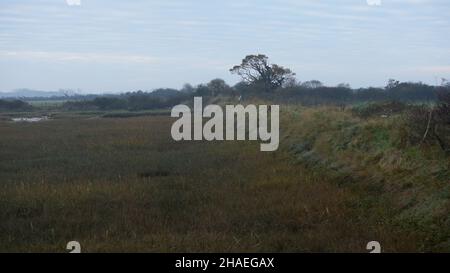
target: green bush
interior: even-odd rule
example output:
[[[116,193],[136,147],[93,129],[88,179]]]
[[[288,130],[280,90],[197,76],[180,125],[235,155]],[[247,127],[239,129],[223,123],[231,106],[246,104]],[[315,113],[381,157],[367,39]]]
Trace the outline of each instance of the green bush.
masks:
[[[19,100],[6,100],[0,99],[0,111],[28,111],[33,109],[33,107],[29,104],[26,102]]]

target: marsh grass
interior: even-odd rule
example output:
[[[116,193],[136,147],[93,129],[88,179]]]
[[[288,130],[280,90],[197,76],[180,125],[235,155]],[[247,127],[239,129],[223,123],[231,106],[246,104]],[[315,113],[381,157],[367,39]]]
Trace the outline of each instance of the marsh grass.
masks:
[[[316,141],[327,144],[327,137],[321,140],[320,132],[333,128],[334,124],[326,114],[314,111],[299,112],[294,110],[284,135],[286,146],[275,153],[263,153],[259,151],[259,143],[238,141],[234,142],[173,142],[170,135],[171,118],[160,116],[121,118],[61,118],[38,124],[14,124],[0,121],[0,252],[64,252],[66,243],[72,240],[78,240],[85,252],[292,252],[364,252],[368,241],[377,240],[381,242],[384,251],[419,251],[423,241],[419,232],[412,233],[392,224],[392,214],[389,204],[376,201],[378,189],[357,190],[335,182],[341,177],[299,161],[286,147],[294,141],[307,140],[311,143],[307,150],[316,152]],[[296,131],[299,116],[319,119],[300,133]],[[374,136],[385,147],[385,133]],[[354,126],[352,117],[343,127]]]

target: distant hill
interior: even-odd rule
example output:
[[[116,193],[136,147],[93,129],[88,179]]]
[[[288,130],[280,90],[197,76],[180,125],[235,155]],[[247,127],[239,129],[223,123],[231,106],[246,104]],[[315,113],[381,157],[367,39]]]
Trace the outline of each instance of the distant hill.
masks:
[[[16,89],[16,90],[9,92],[0,92],[0,98],[21,98],[42,97],[58,97],[71,96],[75,95],[75,92],[70,90],[47,91],[34,90],[30,89],[29,89]]]

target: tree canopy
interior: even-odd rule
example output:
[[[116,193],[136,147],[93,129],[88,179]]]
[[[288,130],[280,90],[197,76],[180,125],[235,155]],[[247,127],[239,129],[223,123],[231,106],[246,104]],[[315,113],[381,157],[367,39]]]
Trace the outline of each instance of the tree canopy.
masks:
[[[242,80],[248,84],[257,84],[262,86],[266,92],[272,91],[280,87],[285,83],[293,79],[295,75],[290,69],[280,66],[276,64],[270,64],[267,55],[257,54],[259,55],[248,55],[243,59],[241,64],[233,67],[230,71],[231,73],[239,75],[242,79]]]

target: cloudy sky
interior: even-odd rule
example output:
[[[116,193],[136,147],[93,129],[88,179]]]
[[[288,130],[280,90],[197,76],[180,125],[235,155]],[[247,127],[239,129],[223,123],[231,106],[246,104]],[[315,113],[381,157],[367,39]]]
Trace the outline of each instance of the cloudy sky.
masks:
[[[383,86],[389,77],[405,81],[422,81],[434,84],[439,77],[450,77],[450,0],[226,0],[0,0],[0,90],[7,91],[19,88],[54,90],[61,88],[79,88],[86,92],[113,92],[137,90],[149,90],[159,87],[181,87],[183,83],[198,84],[220,76],[232,84],[239,79],[227,71],[247,54],[260,53],[268,55],[273,62],[289,67],[297,73],[299,81],[318,79],[329,85],[347,82],[354,87],[367,86]]]

